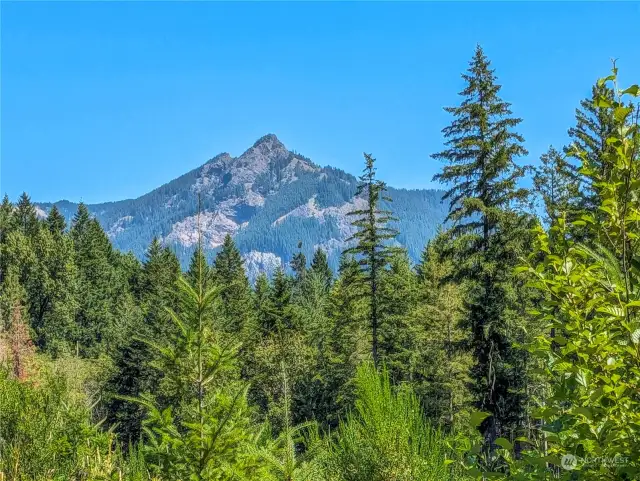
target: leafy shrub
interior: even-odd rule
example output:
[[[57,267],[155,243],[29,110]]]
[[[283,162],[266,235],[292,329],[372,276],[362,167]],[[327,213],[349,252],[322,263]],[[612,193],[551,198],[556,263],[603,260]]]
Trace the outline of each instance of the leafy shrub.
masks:
[[[355,408],[340,425],[337,435],[327,446],[319,461],[325,473],[325,479],[332,481],[383,481],[446,480],[455,479],[445,463],[447,450],[444,436],[429,424],[423,415],[419,402],[411,389],[402,386],[396,391],[392,388],[386,369],[380,375],[371,365],[365,364],[358,369],[356,381],[357,397]]]

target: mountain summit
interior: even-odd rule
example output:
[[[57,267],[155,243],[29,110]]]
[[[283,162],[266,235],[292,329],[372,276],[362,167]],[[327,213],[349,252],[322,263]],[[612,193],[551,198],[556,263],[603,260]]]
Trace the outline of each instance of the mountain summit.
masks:
[[[200,224],[206,249],[213,255],[227,234],[232,235],[245,258],[246,266],[252,278],[260,270],[271,271],[280,265],[286,265],[297,250],[298,241],[302,241],[302,250],[309,258],[317,247],[327,250],[332,267],[337,267],[339,256],[353,232],[347,213],[357,207],[363,200],[355,197],[357,182],[356,177],[331,167],[321,167],[302,155],[289,151],[273,133],[260,138],[240,156],[234,157],[227,153],[217,155],[198,168],[136,199],[87,206],[96,216],[116,247],[142,257],[154,236],[174,249],[185,266],[198,241],[198,195],[201,200]],[[424,245],[443,221],[447,210],[440,201],[443,192],[432,190],[407,190],[390,188],[389,193],[394,201],[389,207],[402,219],[397,226],[401,233],[397,240],[408,248],[410,254],[416,261]],[[55,203],[68,220],[72,218],[78,205],[63,201]],[[48,211],[52,203],[37,204],[44,211]]]

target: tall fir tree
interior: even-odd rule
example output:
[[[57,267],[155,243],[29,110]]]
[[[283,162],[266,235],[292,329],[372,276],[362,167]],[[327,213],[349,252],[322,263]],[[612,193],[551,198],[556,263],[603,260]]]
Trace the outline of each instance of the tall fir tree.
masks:
[[[16,224],[23,233],[28,236],[34,235],[37,231],[39,227],[38,220],[35,207],[32,203],[29,196],[23,191],[16,205],[15,214]]]
[[[156,348],[160,357],[158,364],[164,373],[163,384],[176,403],[165,410],[153,396],[145,395],[138,400],[147,409],[146,434],[149,439],[146,456],[155,472],[170,479],[217,480],[247,479],[254,480],[264,479],[266,472],[259,464],[256,456],[250,450],[256,434],[251,419],[247,398],[247,386],[237,376],[237,346],[235,340],[229,338],[218,328],[220,324],[213,319],[220,299],[217,288],[204,289],[204,260],[202,255],[198,262],[196,286],[192,285],[182,277],[178,280],[181,312],[170,311],[177,328],[169,339],[158,342],[147,341]]]
[[[332,429],[337,427],[340,420],[351,407],[354,400],[354,389],[353,382],[357,366],[370,356],[371,346],[368,340],[368,306],[367,285],[361,281],[363,274],[357,261],[351,254],[343,254],[340,259],[338,275],[330,290],[328,302],[329,323],[326,327],[318,368],[318,378],[324,386],[323,393],[318,397],[322,415],[317,418],[323,427]]]
[[[413,380],[413,357],[416,350],[417,326],[413,323],[412,313],[415,309],[417,301],[417,278],[413,270],[406,249],[398,250],[389,258],[389,268],[381,272],[380,283],[380,310],[381,318],[385,320],[380,327],[380,359],[385,364],[389,374],[394,383],[407,382]]]
[[[575,178],[579,183],[579,191],[577,195],[577,202],[583,210],[590,212],[596,209],[600,202],[596,188],[592,183],[589,176],[581,175],[575,165],[584,165],[595,171],[604,179],[608,178],[610,168],[603,155],[607,149],[607,139],[613,135],[616,124],[613,110],[610,106],[614,103],[614,92],[608,85],[593,85],[591,92],[591,96],[582,100],[575,112],[576,124],[567,131],[569,135],[572,145],[565,147],[565,153],[576,161],[571,165],[575,174]],[[575,154],[576,150],[586,157],[584,161]],[[595,105],[602,103],[602,107]]]
[[[356,242],[355,246],[344,252],[359,256],[358,261],[362,271],[362,282],[366,284],[368,290],[367,295],[369,302],[369,314],[368,318],[371,335],[371,352],[374,365],[378,368],[379,362],[379,332],[381,320],[379,307],[380,301],[379,285],[381,273],[388,265],[393,249],[388,245],[388,241],[395,238],[399,233],[388,224],[395,220],[390,211],[382,209],[380,205],[382,201],[391,202],[390,198],[385,196],[386,184],[376,178],[375,160],[371,155],[364,153],[365,167],[363,173],[360,177],[356,195],[364,198],[365,206],[347,213],[356,218],[352,223],[357,232],[346,242]]]
[[[253,307],[257,317],[256,328],[260,336],[269,331],[270,331],[270,302],[271,296],[270,292],[271,288],[267,277],[265,273],[261,272],[256,279],[254,292],[253,295]]]
[[[417,325],[415,358],[412,363],[415,367],[413,382],[425,408],[425,413],[432,422],[443,427],[448,431],[464,427],[471,401],[469,372],[472,365],[471,353],[469,349],[470,333],[463,324],[466,313],[464,307],[464,287],[451,278],[455,271],[454,263],[449,254],[450,246],[450,238],[445,231],[440,230],[433,240],[428,242],[421,256],[421,263],[417,266],[418,300],[412,317]]]
[[[292,299],[292,281],[290,277],[285,274],[284,269],[281,267],[276,270],[273,278],[272,287],[270,291],[270,296],[268,318],[268,330],[272,333],[281,334],[288,330],[294,329],[294,318]]]
[[[72,238],[74,242],[78,242],[81,237],[86,231],[90,222],[92,217],[85,203],[80,202],[78,206],[77,210],[72,220],[70,233]]]
[[[167,309],[178,309],[178,298],[176,290],[176,284],[180,274],[180,267],[177,257],[167,248],[162,246],[158,239],[154,238],[147,251],[146,258],[140,273],[140,283],[137,299],[142,311],[140,320],[128,326],[125,343],[113,356],[116,369],[106,384],[107,398],[107,421],[116,427],[116,431],[123,441],[137,441],[141,434],[145,411],[141,405],[126,399],[129,397],[136,397],[146,394],[154,395],[164,403],[169,401],[160,398],[159,385],[162,374],[154,364],[158,357],[156,351],[143,339],[155,342],[163,342],[174,333],[175,328]]]
[[[47,227],[49,222],[45,222],[31,240],[31,247],[35,255],[33,269],[25,284],[29,293],[28,297],[31,324],[35,331],[34,341],[39,348],[54,356],[72,351],[78,334],[75,318],[78,307],[78,273],[75,263],[73,245],[70,239],[58,229],[51,233]]]
[[[200,269],[202,269],[202,279],[205,289],[212,287],[212,270],[208,263],[203,249],[198,245],[194,251],[185,277],[193,286],[197,285],[200,273]]]
[[[66,228],[66,222],[64,217],[55,205],[53,205],[50,210],[47,217],[46,222],[49,229],[52,234],[62,235]]]
[[[290,263],[290,266],[294,273],[295,281],[297,288],[301,285],[307,272],[307,262],[306,257],[302,251],[303,244],[300,240],[298,243],[298,251],[293,257]]]
[[[8,235],[15,229],[13,210],[13,206],[6,193],[0,206],[0,286],[5,278],[9,264],[6,255]]]
[[[576,207],[576,200],[579,194],[578,189],[578,182],[575,171],[566,159],[565,156],[552,147],[540,157],[540,165],[535,169],[533,180],[534,189],[542,201],[545,212],[545,220],[549,225],[553,224],[564,214],[571,216]]]
[[[116,351],[123,340],[129,324],[136,315],[132,305],[133,300],[125,273],[121,269],[119,252],[114,251],[109,239],[97,220],[91,217],[88,210],[84,204],[80,204],[70,230],[70,235],[73,242],[74,258],[78,276],[78,308],[76,312],[76,322],[78,333],[78,351],[85,356],[93,357],[109,351]]]
[[[251,290],[244,266],[242,257],[231,236],[227,234],[224,240],[222,249],[217,255],[213,264],[213,278],[215,283],[221,290],[222,308],[222,316],[225,330],[236,335],[244,330],[247,325],[252,323],[253,313],[251,309]]]
[[[500,87],[496,82],[496,77],[483,50],[478,46],[467,73],[462,75],[466,85],[460,95],[464,98],[459,106],[445,108],[455,119],[443,131],[447,148],[431,157],[447,162],[442,171],[433,178],[450,187],[442,198],[450,201],[450,209],[447,220],[453,223],[449,232],[455,243],[455,256],[458,269],[457,276],[469,285],[466,308],[472,335],[474,366],[471,377],[475,380],[475,394],[478,408],[494,414],[480,426],[490,446],[500,434],[509,435],[521,423],[524,416],[523,384],[525,374],[518,371],[512,334],[522,320],[515,315],[512,300],[513,271],[519,254],[509,251],[514,242],[527,237],[529,225],[516,209],[528,198],[527,190],[517,185],[526,170],[515,162],[517,158],[527,154],[523,137],[514,130],[522,120],[513,116],[509,104],[499,97]]]
[[[333,280],[333,273],[328,263],[327,254],[322,248],[319,247],[315,250],[310,269],[313,272],[318,274],[324,281],[325,285],[327,289],[330,287]]]

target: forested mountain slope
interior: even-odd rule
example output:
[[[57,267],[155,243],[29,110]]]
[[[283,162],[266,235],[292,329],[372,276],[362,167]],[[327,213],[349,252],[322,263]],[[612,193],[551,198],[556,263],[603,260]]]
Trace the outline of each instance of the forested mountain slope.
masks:
[[[281,264],[288,264],[302,241],[302,252],[309,258],[317,246],[327,250],[332,267],[337,267],[338,257],[353,229],[346,214],[362,201],[355,197],[357,178],[333,167],[320,167],[309,159],[286,148],[275,135],[270,134],[261,138],[238,158],[225,153],[219,154],[201,166],[136,199],[89,205],[89,210],[99,221],[109,236],[114,246],[142,258],[152,239],[156,237],[174,250],[185,268],[197,242],[198,193],[202,194],[200,222],[208,255],[213,256],[227,233],[232,235],[245,258],[247,268],[251,277],[261,270],[271,271]],[[399,242],[408,248],[411,258],[416,261],[427,240],[433,236],[446,214],[446,205],[440,202],[442,192],[435,190],[408,190],[390,188],[389,193],[393,200],[391,208],[398,219]],[[54,203],[69,222],[77,210],[77,204],[66,201]],[[39,203],[38,207],[46,214],[52,203]]]

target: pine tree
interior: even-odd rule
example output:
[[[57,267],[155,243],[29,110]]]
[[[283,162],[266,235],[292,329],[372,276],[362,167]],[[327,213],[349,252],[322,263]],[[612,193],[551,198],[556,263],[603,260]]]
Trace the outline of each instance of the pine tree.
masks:
[[[453,122],[442,131],[446,140],[446,150],[431,156],[448,162],[434,179],[451,186],[442,198],[450,200],[450,211],[446,220],[454,222],[449,232],[455,243],[455,259],[458,269],[457,276],[469,283],[467,307],[472,336],[475,363],[472,376],[476,381],[475,388],[478,408],[493,414],[481,427],[491,446],[499,433],[508,431],[516,427],[524,415],[522,393],[524,377],[517,369],[511,334],[513,325],[521,322],[511,304],[513,277],[511,273],[516,264],[519,253],[509,250],[520,239],[527,238],[529,224],[514,209],[528,197],[527,189],[517,187],[525,169],[516,164],[516,159],[526,154],[522,136],[513,130],[522,121],[512,116],[510,105],[499,97],[500,89],[489,61],[479,45],[467,73],[462,76],[467,85],[461,93],[463,100],[459,106],[444,109],[455,117]]]
[[[333,273],[328,263],[326,252],[321,248],[317,248],[314,253],[311,265],[311,271],[317,273],[324,281],[327,289],[330,287],[333,280]]]
[[[225,237],[222,249],[215,258],[213,266],[213,276],[215,284],[221,288],[222,310],[222,320],[227,331],[237,334],[241,332],[247,324],[252,323],[251,296],[251,291],[249,283],[244,267],[243,259],[231,236],[228,233]]]
[[[74,260],[78,274],[78,308],[76,312],[76,323],[78,330],[78,346],[81,353],[87,356],[96,356],[108,350],[117,350],[122,341],[135,310],[132,305],[133,301],[125,273],[120,270],[119,255],[113,248],[107,236],[96,219],[91,217],[85,205],[80,203],[70,231],[74,249]]]
[[[455,269],[449,253],[450,239],[446,232],[440,230],[435,238],[428,242],[421,256],[421,263],[417,266],[418,278],[418,302],[412,315],[420,330],[416,333],[415,370],[413,379],[418,394],[422,399],[426,414],[434,423],[451,430],[465,426],[465,415],[471,400],[469,389],[470,380],[471,357],[469,349],[470,334],[463,324],[466,313],[463,305],[464,289],[452,279]]]
[[[13,215],[13,206],[9,200],[8,196],[6,193],[0,206],[0,287],[7,276],[7,272],[9,265],[6,253],[7,247],[7,242],[9,235],[15,228],[15,219]]]
[[[78,271],[75,264],[73,245],[70,238],[60,231],[50,232],[45,223],[38,231],[31,240],[30,246],[36,256],[31,271],[25,283],[28,293],[28,301],[31,324],[36,333],[34,340],[39,348],[55,356],[75,350],[74,345],[78,335],[78,331],[75,321],[78,305],[77,293],[78,289]]]
[[[389,269],[382,271],[380,279],[380,314],[384,321],[380,327],[380,360],[385,364],[391,378],[396,383],[412,380],[413,376],[412,360],[416,349],[416,329],[411,314],[415,310],[417,301],[417,278],[413,270],[406,250],[398,250],[389,258]]]
[[[376,178],[375,160],[371,155],[364,153],[365,167],[364,172],[360,179],[356,195],[363,196],[366,203],[364,208],[351,211],[347,214],[357,218],[351,224],[358,230],[347,242],[355,241],[356,245],[344,252],[360,255],[359,262],[363,274],[362,281],[368,286],[369,312],[369,327],[371,331],[371,351],[374,364],[377,368],[379,362],[379,355],[378,351],[380,322],[379,301],[379,286],[381,271],[386,268],[393,250],[388,246],[387,241],[396,237],[397,231],[387,226],[389,222],[394,221],[390,211],[381,209],[380,204],[382,200],[391,201],[391,199],[385,196],[386,184]]]
[[[140,274],[138,299],[142,312],[141,319],[128,327],[126,335],[127,342],[114,354],[115,371],[105,385],[108,393],[107,406],[107,420],[109,424],[117,426],[116,431],[123,441],[136,442],[140,436],[146,411],[138,403],[132,402],[126,397],[138,397],[144,394],[160,396],[159,388],[162,374],[154,364],[158,357],[157,352],[139,338],[147,339],[156,342],[162,342],[175,333],[175,328],[166,309],[177,309],[178,299],[175,287],[180,273],[179,261],[170,250],[162,247],[158,239],[154,239],[148,248],[146,258]],[[161,403],[170,401],[162,398]]]
[[[246,396],[247,388],[237,377],[236,361],[238,346],[215,327],[217,323],[211,318],[216,315],[219,296],[217,289],[204,290],[203,266],[201,257],[195,289],[183,277],[179,279],[181,313],[170,310],[172,318],[178,327],[169,342],[147,341],[157,349],[161,357],[159,363],[165,375],[164,383],[168,391],[174,393],[177,404],[163,410],[152,396],[145,396],[138,400],[147,408],[148,416],[145,422],[147,439],[147,458],[158,473],[170,479],[216,480],[249,479],[264,479],[265,473],[251,449],[255,434],[252,430]]]
[[[49,229],[52,234],[62,235],[66,228],[66,222],[64,217],[60,213],[57,207],[53,205],[47,217],[46,223]]]
[[[253,296],[254,301],[253,304],[257,319],[256,326],[260,334],[261,335],[272,330],[270,323],[270,311],[271,313],[270,300],[271,296],[270,292],[271,288],[267,277],[265,273],[261,272],[258,276],[255,283],[255,290]]]
[[[15,214],[16,224],[26,236],[31,236],[35,234],[39,227],[35,208],[26,192],[23,192],[20,197],[16,205]]]
[[[565,153],[578,162],[583,161],[574,154],[576,148],[587,157],[584,164],[604,178],[608,178],[610,167],[603,159],[603,155],[607,149],[607,140],[614,132],[616,125],[613,108],[609,107],[614,103],[614,91],[606,85],[593,85],[590,97],[582,100],[579,107],[575,110],[576,125],[570,128],[568,133],[573,145],[565,148]],[[577,201],[581,208],[588,212],[595,210],[601,201],[597,196],[597,190],[588,176],[578,174],[577,169],[574,165],[573,170],[580,183]],[[603,102],[609,106],[598,107],[596,103]]]
[[[208,264],[203,250],[198,246],[192,255],[188,269],[185,277],[193,286],[197,285],[199,272],[199,268],[203,270],[202,276],[205,289],[211,288],[212,276],[212,269]]]
[[[319,373],[318,378],[324,383],[323,396],[323,415],[318,418],[324,427],[335,428],[338,424],[339,419],[345,415],[352,405],[354,398],[353,380],[355,376],[357,366],[367,359],[370,349],[370,344],[366,341],[368,330],[365,326],[368,318],[368,306],[367,285],[361,281],[363,275],[357,260],[348,254],[342,254],[337,278],[330,291],[328,308],[330,320],[321,353],[321,360],[318,367]]]
[[[292,298],[292,283],[290,278],[285,273],[281,267],[276,270],[274,275],[272,288],[270,294],[268,318],[268,330],[272,333],[281,334],[285,331],[295,329],[294,320]]]
[[[70,232],[74,241],[77,242],[80,238],[85,233],[90,222],[92,217],[88,209],[85,204],[81,202],[78,206],[76,213],[72,221],[72,228]]]
[[[556,222],[562,214],[570,214],[576,208],[575,204],[575,200],[578,196],[578,180],[574,171],[563,155],[552,147],[549,147],[548,151],[540,157],[540,166],[536,168],[533,178],[534,189],[541,199],[545,207],[546,220],[550,225]]]
[[[301,284],[304,279],[305,275],[307,271],[307,264],[306,257],[302,251],[302,243],[301,240],[298,244],[298,251],[293,257],[290,263],[290,266],[294,273],[295,279],[298,286]]]
[[[139,297],[144,316],[145,329],[148,330],[148,335],[152,336],[157,339],[165,338],[174,328],[166,309],[168,308],[177,309],[177,299],[175,286],[180,274],[180,267],[178,259],[170,249],[162,246],[158,239],[154,238],[149,246],[142,268],[141,277],[141,290]]]

